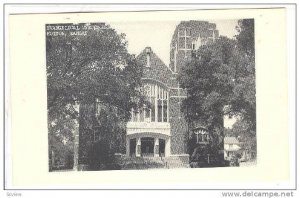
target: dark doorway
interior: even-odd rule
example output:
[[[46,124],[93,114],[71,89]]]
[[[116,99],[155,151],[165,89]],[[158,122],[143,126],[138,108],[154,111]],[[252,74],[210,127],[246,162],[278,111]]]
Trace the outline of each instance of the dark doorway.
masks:
[[[146,137],[145,138],[141,138],[141,155],[144,157],[153,157],[154,155],[154,138]]]
[[[165,155],[165,140],[163,139],[159,139],[159,155],[160,157],[164,157]]]
[[[136,139],[130,139],[130,156],[135,156],[136,152]]]

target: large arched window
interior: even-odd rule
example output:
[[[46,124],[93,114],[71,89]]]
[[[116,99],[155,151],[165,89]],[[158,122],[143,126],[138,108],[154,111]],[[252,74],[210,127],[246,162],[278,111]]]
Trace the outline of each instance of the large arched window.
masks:
[[[132,110],[132,116],[131,121],[134,122],[169,122],[169,93],[166,89],[159,85],[155,84],[151,84],[147,83],[148,84],[144,84],[144,94],[148,103],[146,104],[141,108],[136,110]]]

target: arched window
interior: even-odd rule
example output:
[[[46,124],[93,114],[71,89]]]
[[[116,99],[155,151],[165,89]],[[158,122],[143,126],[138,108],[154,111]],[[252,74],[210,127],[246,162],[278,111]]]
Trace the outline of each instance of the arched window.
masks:
[[[196,142],[200,144],[208,144],[210,139],[210,138],[209,134],[207,130],[200,128],[196,128],[198,129],[194,129],[194,134],[196,134]]]
[[[137,110],[132,110],[132,116],[131,121],[134,122],[169,122],[169,93],[166,89],[159,85],[155,84],[151,84],[147,83],[148,84],[144,84],[144,94],[146,98],[147,102],[145,103],[143,107]]]

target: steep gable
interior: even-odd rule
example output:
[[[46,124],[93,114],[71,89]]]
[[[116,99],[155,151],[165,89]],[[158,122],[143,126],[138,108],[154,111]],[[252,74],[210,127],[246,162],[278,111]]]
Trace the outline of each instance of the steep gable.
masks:
[[[152,80],[160,82],[164,84],[165,86],[170,87],[176,87],[177,85],[176,74],[174,74],[152,50],[150,47],[146,47],[137,57],[137,60],[142,64],[143,68],[143,79],[147,80]]]

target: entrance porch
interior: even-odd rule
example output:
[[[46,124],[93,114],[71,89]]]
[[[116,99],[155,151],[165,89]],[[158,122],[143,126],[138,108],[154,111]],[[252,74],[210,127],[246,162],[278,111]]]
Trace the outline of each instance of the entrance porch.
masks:
[[[130,122],[127,124],[126,147],[126,156],[131,157],[165,157],[170,156],[170,123],[160,122]]]
[[[126,153],[127,156],[134,157],[162,157],[169,156],[170,154],[170,137],[159,134],[148,133],[144,133],[142,134],[137,134],[133,136],[127,136]]]

